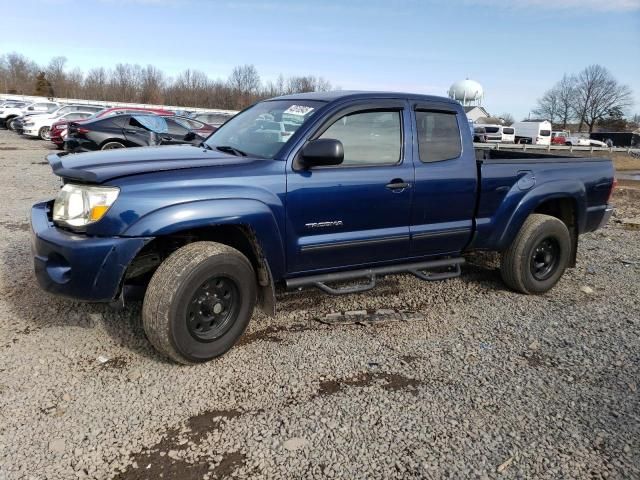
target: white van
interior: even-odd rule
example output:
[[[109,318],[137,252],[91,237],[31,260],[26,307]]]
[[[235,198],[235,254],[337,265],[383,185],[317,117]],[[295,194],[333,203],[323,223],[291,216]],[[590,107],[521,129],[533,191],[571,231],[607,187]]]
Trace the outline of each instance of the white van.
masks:
[[[515,129],[511,126],[501,126],[502,143],[515,143]]]
[[[522,122],[517,122],[512,125],[515,131],[515,143],[544,145],[550,145],[551,141],[552,124],[548,121],[524,121]]]
[[[486,143],[494,143],[498,142],[498,143],[502,141],[501,125],[493,124],[475,124],[476,127],[482,127],[485,129],[486,137]]]

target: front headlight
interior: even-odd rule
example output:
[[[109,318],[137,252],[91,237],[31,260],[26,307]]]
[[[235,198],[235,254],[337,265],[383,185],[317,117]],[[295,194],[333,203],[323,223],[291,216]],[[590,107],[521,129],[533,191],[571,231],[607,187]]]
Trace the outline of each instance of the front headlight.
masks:
[[[55,200],[53,208],[53,219],[56,223],[72,227],[83,227],[89,224],[99,221],[107,212],[117,198],[119,193],[119,188],[115,187],[108,187],[72,184],[67,184],[63,186]]]

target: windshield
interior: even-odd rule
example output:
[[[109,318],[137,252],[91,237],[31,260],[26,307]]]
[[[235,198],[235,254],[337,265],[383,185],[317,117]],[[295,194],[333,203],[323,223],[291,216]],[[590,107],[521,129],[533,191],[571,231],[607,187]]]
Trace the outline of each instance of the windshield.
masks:
[[[230,148],[239,153],[267,158],[273,158],[291,138],[297,129],[305,123],[315,111],[325,104],[324,102],[303,100],[277,100],[259,103],[232,118],[206,140],[205,144],[212,149],[219,149],[224,148],[226,152]]]

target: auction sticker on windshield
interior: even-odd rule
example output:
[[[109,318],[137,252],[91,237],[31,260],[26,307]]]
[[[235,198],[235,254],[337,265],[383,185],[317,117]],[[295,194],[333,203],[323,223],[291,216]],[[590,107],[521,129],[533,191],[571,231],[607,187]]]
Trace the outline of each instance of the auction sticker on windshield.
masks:
[[[294,115],[305,116],[309,113],[315,109],[312,107],[300,105],[292,105],[286,109],[283,113],[286,114],[290,114]]]

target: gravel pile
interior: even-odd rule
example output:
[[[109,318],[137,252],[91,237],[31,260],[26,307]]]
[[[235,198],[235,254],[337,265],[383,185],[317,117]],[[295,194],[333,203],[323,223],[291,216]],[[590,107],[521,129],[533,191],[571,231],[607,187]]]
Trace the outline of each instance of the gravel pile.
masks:
[[[33,280],[29,246],[28,212],[32,202],[52,197],[60,183],[42,163],[47,144],[0,132],[0,479],[160,479],[277,478],[640,478],[640,251],[639,232],[629,218],[637,214],[640,190],[619,194],[620,210],[608,229],[582,237],[577,269],[570,270],[553,291],[542,297],[524,296],[505,290],[491,256],[472,257],[460,279],[427,284],[409,276],[389,276],[369,293],[335,298],[313,291],[279,294],[279,314],[274,320],[257,313],[241,343],[221,359],[204,365],[180,367],[159,358],[145,339],[140,320],[140,305],[129,305],[123,312],[52,297],[40,291]],[[410,320],[339,325],[318,322],[324,315],[363,309],[417,312]]]

